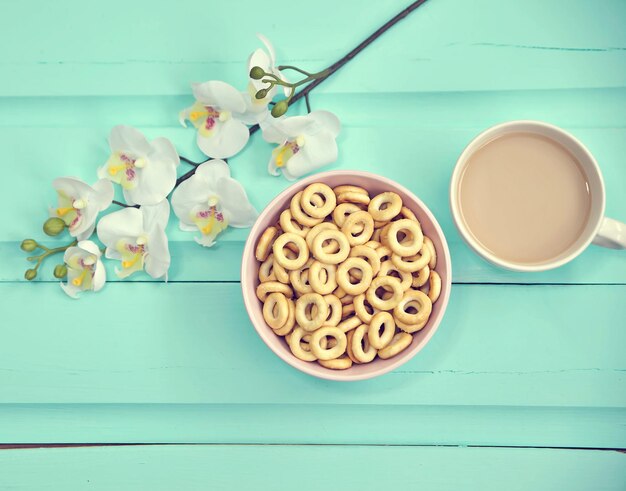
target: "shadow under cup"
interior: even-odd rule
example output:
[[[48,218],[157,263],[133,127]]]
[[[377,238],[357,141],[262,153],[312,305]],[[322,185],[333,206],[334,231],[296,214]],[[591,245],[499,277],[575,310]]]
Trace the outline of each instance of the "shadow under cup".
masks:
[[[596,161],[587,148],[572,135],[557,127],[546,123],[533,121],[513,121],[489,128],[475,138],[464,150],[458,160],[452,176],[450,188],[450,204],[453,218],[459,232],[468,245],[479,255],[490,262],[504,268],[519,271],[540,271],[555,268],[571,260],[578,255],[591,243],[597,232],[603,219],[605,204],[605,193],[603,179]],[[567,153],[575,160],[586,181],[588,195],[586,199],[588,212],[586,222],[576,232],[571,241],[562,248],[547,256],[529,261],[507,258],[488,247],[483,243],[464,217],[461,197],[465,185],[464,176],[473,157],[496,140],[515,135],[527,135],[531,138],[544,140],[546,144],[559,149],[560,153]],[[498,176],[486,174],[482,176],[482,189],[491,196],[498,196]],[[538,181],[546,178],[546,173],[539,170],[532,176],[537,188],[547,188],[559,185],[550,181]],[[503,205],[490,211],[505,217],[507,211],[505,201],[509,199],[505,195],[499,202]],[[515,191],[519,181],[512,180],[508,185]],[[542,239],[529,235],[527,241]],[[536,213],[536,219],[541,221],[541,213]],[[522,235],[525,231],[520,228],[515,231]],[[518,213],[525,213],[525,209],[519,208]],[[499,230],[492,230],[491,234],[498,234]],[[514,171],[509,178],[515,179]],[[563,207],[564,203],[560,202],[556,205]],[[560,190],[554,188],[556,196]],[[550,234],[546,234],[544,238],[549,239]],[[555,228],[551,235],[558,233]],[[501,239],[510,239],[511,235]]]

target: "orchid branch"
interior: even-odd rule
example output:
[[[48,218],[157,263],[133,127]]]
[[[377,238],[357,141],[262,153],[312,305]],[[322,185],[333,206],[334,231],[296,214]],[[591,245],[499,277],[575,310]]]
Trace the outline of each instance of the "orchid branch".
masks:
[[[21,246],[22,250],[29,252],[33,251],[38,248],[45,251],[41,254],[27,257],[26,259],[31,262],[37,261],[33,268],[26,270],[24,277],[29,281],[33,280],[37,275],[37,271],[44,260],[48,257],[67,250],[69,248],[78,244],[77,239],[66,245],[54,248],[49,248],[31,239],[27,239],[22,242]],[[64,265],[57,265],[60,267],[55,267],[54,273],[55,277],[60,278],[64,277],[67,271]]]

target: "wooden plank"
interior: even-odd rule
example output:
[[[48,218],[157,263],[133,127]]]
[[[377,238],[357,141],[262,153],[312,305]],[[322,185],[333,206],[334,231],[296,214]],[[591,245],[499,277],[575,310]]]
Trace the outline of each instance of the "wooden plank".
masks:
[[[418,405],[410,404],[395,405],[391,402],[373,405],[343,404],[43,404],[0,404],[0,443],[206,443],[267,444],[338,444],[508,446],[597,448],[626,448],[626,408],[471,406]]]
[[[453,290],[448,311],[437,334],[420,354],[392,374],[368,381],[346,384],[319,380],[294,370],[276,357],[254,333],[247,318],[237,284],[111,284],[98,295],[86,295],[79,303],[57,294],[55,286],[47,284],[28,285],[0,283],[0,308],[3,313],[3,341],[0,345],[1,403],[184,403],[235,404],[390,404],[535,406],[622,408],[626,406],[624,350],[626,331],[615,321],[626,317],[625,286],[491,286],[457,285]]]
[[[492,267],[473,254],[462,241],[452,223],[448,205],[448,182],[455,160],[465,145],[482,127],[418,129],[389,121],[375,127],[357,125],[346,126],[340,143],[341,153],[339,162],[328,168],[357,168],[386,175],[406,185],[426,202],[440,222],[451,246],[455,283],[626,283],[626,258],[623,252],[591,247],[577,260],[560,269],[538,274],[513,273]],[[109,129],[98,126],[76,127],[74,122],[71,127],[10,127],[0,132],[0,144],[4,146],[7,160],[15,163],[9,170],[11,178],[0,181],[0,192],[8,203],[17,203],[21,206],[0,206],[0,222],[4,224],[0,236],[0,252],[13,260],[0,262],[0,281],[21,281],[28,262],[21,260],[25,255],[15,247],[26,237],[42,238],[41,223],[45,220],[47,206],[56,199],[49,183],[58,175],[77,175],[90,182],[95,181],[95,170],[107,157],[105,138]],[[230,229],[218,238],[221,244],[212,250],[201,248],[192,241],[192,234],[180,232],[173,218],[167,231],[172,243],[173,262],[170,279],[174,281],[235,281],[239,279],[240,255],[249,229]],[[603,168],[607,191],[607,214],[624,220],[623,211],[626,207],[626,167],[620,164],[626,151],[626,131],[622,128],[572,128],[573,132],[587,144],[596,155]],[[290,185],[285,179],[268,176],[262,156],[269,155],[270,147],[257,137],[242,154],[231,160],[234,174],[244,184],[254,205],[260,210],[281,190]],[[196,156],[193,131],[170,127],[142,127],[150,136],[166,135],[176,142],[182,154]],[[626,91],[617,98],[617,106],[626,109]],[[51,267],[44,268],[41,278],[51,280]],[[608,108],[608,100],[601,96],[600,107]],[[142,281],[151,280],[147,275],[137,277]],[[26,189],[14,183],[29,183]],[[49,244],[55,243],[55,239],[45,238]],[[40,144],[32,146],[34,136]],[[188,168],[182,165],[180,173]],[[52,162],[44,166],[40,162]]]
[[[35,16],[30,4],[12,3],[0,20],[0,56],[3,72],[12,74],[0,80],[0,94],[4,96],[187,94],[188,82],[213,78],[225,79],[243,88],[247,55],[259,45],[253,34],[260,29],[275,42],[281,61],[320,70],[340,57],[408,3],[403,0],[373,3],[363,10],[360,1],[337,2],[322,0],[306,7],[306,27],[276,15],[293,7],[287,0],[278,0],[271,9],[259,9],[253,1],[243,2],[236,16],[228,3],[212,3],[209,9],[199,8],[195,0],[183,0],[174,5],[114,0],[98,13],[98,22],[93,22],[90,6],[78,0],[67,0],[57,7],[38,1]],[[626,82],[626,34],[622,27],[626,7],[621,0],[604,0],[600,9],[583,0],[531,0],[521,3],[478,0],[473,2],[439,1],[426,4],[363,53],[344,71],[320,88],[325,92],[344,92],[486,90],[600,87],[623,87]],[[14,19],[29,18],[27,37],[24,24]],[[15,50],[14,39],[21,39],[20,48]],[[203,27],[210,26],[210,35]]]
[[[516,490],[622,490],[626,481],[626,456],[620,452],[542,449],[488,448],[322,446],[137,446],[0,450],[0,484],[4,489],[25,490],[63,489],[69,491],[77,489],[150,489],[155,491],[176,488],[190,490],[272,489],[277,490],[314,490],[336,488],[348,490],[374,489],[383,484],[391,489],[417,489],[458,490],[460,482],[465,490],[499,489]]]

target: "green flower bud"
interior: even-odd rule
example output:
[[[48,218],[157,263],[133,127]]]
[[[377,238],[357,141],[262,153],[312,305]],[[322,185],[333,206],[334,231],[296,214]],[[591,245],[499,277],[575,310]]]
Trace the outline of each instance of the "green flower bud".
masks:
[[[257,66],[256,66],[251,69],[249,74],[250,78],[255,79],[253,80],[258,80],[262,79],[265,74],[265,72],[261,67]]]
[[[35,240],[31,239],[27,239],[23,240],[20,246],[22,250],[27,252],[31,252],[38,248],[38,244]]]
[[[268,93],[268,90],[266,89],[260,89],[255,95],[256,99],[262,99],[266,97]]]
[[[271,111],[271,115],[276,118],[281,116],[286,113],[288,108],[288,104],[286,100],[281,100],[275,104]]]
[[[56,278],[64,278],[67,274],[67,266],[64,264],[57,264],[54,269],[53,273]]]
[[[46,234],[50,236],[55,236],[61,233],[65,229],[66,225],[64,221],[61,218],[55,217],[47,219],[43,226],[43,229]]]
[[[27,271],[26,269],[24,276],[26,280],[30,281],[34,279],[37,275],[37,273],[36,269],[28,269]]]

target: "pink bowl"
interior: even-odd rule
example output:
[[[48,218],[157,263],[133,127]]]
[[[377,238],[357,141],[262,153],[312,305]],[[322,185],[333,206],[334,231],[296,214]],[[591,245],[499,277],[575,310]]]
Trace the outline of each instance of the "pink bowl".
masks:
[[[308,374],[324,379],[342,381],[357,381],[375,377],[391,371],[408,361],[422,349],[434,334],[442,319],[449,300],[451,285],[451,262],[448,246],[441,228],[433,215],[423,202],[405,188],[391,180],[371,173],[355,171],[332,171],[317,174],[301,180],[289,187],[272,200],[260,215],[251,230],[244,249],[242,261],[241,282],[244,301],[250,320],[260,337],[275,354],[292,366]],[[372,196],[385,191],[393,191],[400,195],[405,206],[412,210],[420,221],[423,231],[433,242],[437,252],[437,272],[441,275],[442,285],[440,297],[433,307],[432,313],[428,323],[422,330],[415,334],[412,344],[405,350],[391,359],[383,360],[378,358],[369,364],[355,365],[346,370],[338,371],[325,368],[315,362],[302,361],[293,355],[284,339],[276,335],[265,322],[262,313],[262,304],[256,296],[259,265],[255,257],[255,249],[259,237],[267,227],[278,222],[280,212],[287,208],[294,194],[315,182],[322,182],[332,187],[349,184],[363,187],[369,191]]]

